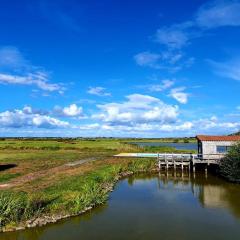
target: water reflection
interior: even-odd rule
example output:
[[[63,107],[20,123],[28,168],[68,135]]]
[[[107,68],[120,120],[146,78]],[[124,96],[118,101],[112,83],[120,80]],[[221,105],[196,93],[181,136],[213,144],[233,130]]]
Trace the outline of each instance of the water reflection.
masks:
[[[217,176],[210,173],[209,174],[202,172],[194,173],[187,171],[173,171],[169,170],[167,171],[163,171],[155,175],[155,177],[157,180],[158,189],[168,188],[172,183],[175,190],[180,190],[191,191],[193,195],[197,198],[204,208],[221,208],[229,210],[233,214],[240,219],[240,203],[239,205],[240,197],[240,185],[227,182],[223,179]],[[128,178],[128,182],[130,185],[134,185],[134,181],[143,180],[149,180],[153,179],[153,175],[140,174]]]
[[[124,179],[118,183],[107,204],[101,206],[81,216],[66,219],[55,224],[51,224],[40,228],[28,229],[20,232],[0,234],[0,240],[42,240],[49,239],[53,240],[102,239],[106,240],[115,239],[134,240],[157,239],[160,235],[162,239],[212,239],[239,239],[240,231],[240,207],[239,203],[240,195],[240,186],[229,183],[211,174],[206,175],[204,172],[193,174],[186,171],[172,172],[174,171],[163,171],[153,175],[142,174]]]

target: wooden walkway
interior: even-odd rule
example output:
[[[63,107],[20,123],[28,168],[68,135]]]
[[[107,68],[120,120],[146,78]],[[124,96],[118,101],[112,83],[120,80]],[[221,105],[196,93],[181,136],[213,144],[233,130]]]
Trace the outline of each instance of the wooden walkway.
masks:
[[[122,153],[114,156],[119,157],[125,157],[156,158],[159,169],[165,168],[166,169],[171,168],[175,169],[179,168],[183,170],[185,168],[189,169],[189,171],[193,170],[194,173],[195,171],[196,165],[200,164],[205,166],[205,170],[207,171],[207,167],[212,164],[217,165],[219,164],[219,162],[224,155],[220,154],[206,154],[202,155],[200,154],[172,153]]]

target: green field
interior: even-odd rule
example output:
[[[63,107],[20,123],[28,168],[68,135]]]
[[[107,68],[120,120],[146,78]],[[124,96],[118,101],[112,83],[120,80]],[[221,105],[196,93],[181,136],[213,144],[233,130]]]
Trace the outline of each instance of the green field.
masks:
[[[20,225],[25,226],[27,220],[39,217],[72,214],[77,214],[87,207],[97,205],[106,201],[110,188],[115,182],[120,174],[128,171],[135,172],[153,169],[156,163],[155,159],[142,159],[118,158],[112,156],[121,152],[180,152],[170,147],[146,147],[142,148],[132,144],[126,143],[134,140],[130,139],[109,139],[105,138],[89,139],[58,139],[54,138],[42,139],[12,139],[9,138],[0,140],[0,229],[12,229]],[[82,160],[84,164],[79,164]],[[149,140],[144,139],[145,142]]]

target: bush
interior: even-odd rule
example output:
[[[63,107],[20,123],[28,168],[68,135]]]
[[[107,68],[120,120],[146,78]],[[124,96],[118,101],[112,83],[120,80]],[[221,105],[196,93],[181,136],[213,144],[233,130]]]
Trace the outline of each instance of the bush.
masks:
[[[231,148],[224,158],[221,160],[220,165],[220,171],[221,175],[230,181],[240,183],[240,142],[231,147]]]

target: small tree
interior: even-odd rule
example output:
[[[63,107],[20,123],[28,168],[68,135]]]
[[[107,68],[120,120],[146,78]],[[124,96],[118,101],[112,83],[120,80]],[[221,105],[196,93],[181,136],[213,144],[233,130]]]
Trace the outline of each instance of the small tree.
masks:
[[[240,183],[240,142],[238,142],[238,143],[232,146],[224,158],[221,160],[220,165],[220,174],[224,177],[230,181]]]

